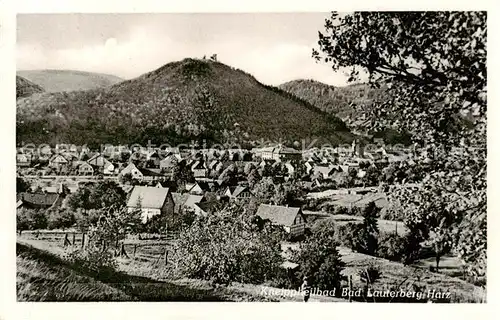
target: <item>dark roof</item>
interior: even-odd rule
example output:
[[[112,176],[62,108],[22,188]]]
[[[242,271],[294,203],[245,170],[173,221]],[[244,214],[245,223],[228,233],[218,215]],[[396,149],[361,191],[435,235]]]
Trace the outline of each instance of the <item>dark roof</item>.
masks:
[[[234,190],[233,192],[232,190],[232,195],[233,197],[237,197],[243,192],[248,190],[249,189],[245,186],[237,186]]]
[[[211,188],[209,183],[204,181],[197,181],[198,186],[204,191],[211,191]]]
[[[44,207],[50,207],[58,200],[59,196],[58,194],[50,193],[29,193],[25,192],[19,194],[18,200],[20,200],[25,204],[29,206]]]
[[[260,217],[265,220],[270,220],[273,224],[285,226],[292,226],[297,215],[301,212],[301,208],[295,207],[291,207],[279,206],[273,205],[261,204],[258,209],[256,214]]]
[[[143,175],[144,176],[164,176],[160,173],[162,172],[158,169],[150,169],[138,167],[138,169]]]

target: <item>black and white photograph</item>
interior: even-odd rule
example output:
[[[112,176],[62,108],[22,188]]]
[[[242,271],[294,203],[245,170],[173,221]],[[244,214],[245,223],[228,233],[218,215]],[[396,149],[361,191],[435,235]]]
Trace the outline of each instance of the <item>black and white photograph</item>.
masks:
[[[15,69],[16,218],[15,253],[16,302],[262,302],[331,303],[487,303],[487,23],[488,11],[336,11],[332,1],[332,10],[320,12],[20,13],[16,15]]]

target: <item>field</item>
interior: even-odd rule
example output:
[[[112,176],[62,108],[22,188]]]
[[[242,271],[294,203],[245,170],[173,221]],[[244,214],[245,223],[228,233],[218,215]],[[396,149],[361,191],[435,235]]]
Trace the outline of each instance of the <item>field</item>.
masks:
[[[73,248],[71,246],[64,248],[62,244],[64,237],[62,232],[41,232],[37,239],[35,233],[27,232],[17,239],[18,255],[18,301],[95,301],[99,300],[128,301],[278,301],[301,301],[301,297],[281,295],[265,296],[261,294],[263,286],[250,284],[234,283],[227,287],[221,286],[214,287],[206,281],[194,279],[178,278],[172,278],[166,270],[164,256],[165,248],[169,246],[170,241],[144,240],[127,240],[125,248],[130,258],[118,258],[119,268],[113,281],[100,281],[74,271],[75,266],[70,266],[60,257]],[[39,282],[39,287],[51,292],[57,291],[59,287],[68,288],[64,295],[53,295],[47,298],[42,294],[30,293],[35,288],[31,281]],[[309,301],[321,301],[332,302],[346,300],[329,297],[314,297]],[[95,283],[97,287],[94,291],[80,285],[80,278],[85,278],[84,283]],[[22,252],[28,250],[33,253],[28,263]],[[48,267],[54,270],[47,278],[35,278],[44,275]],[[81,244],[81,236],[75,235],[75,249]],[[104,295],[102,287],[112,292],[116,295]],[[58,283],[50,282],[52,278],[61,279]],[[71,277],[65,276],[68,271],[73,273]],[[89,292],[85,295],[81,292],[85,290]],[[72,242],[72,236],[68,237]],[[134,256],[134,246],[136,251]]]
[[[126,239],[125,250],[128,256],[118,258],[119,266],[115,281],[106,283],[77,272],[59,257],[72,249],[73,245],[63,247],[64,231],[46,231],[44,232],[25,232],[18,239],[18,299],[24,301],[56,300],[60,299],[84,301],[109,300],[172,301],[300,301],[301,297],[261,296],[262,286],[236,283],[226,287],[214,287],[206,281],[182,278],[173,278],[165,266],[165,249],[171,250],[172,240],[146,240]],[[485,302],[485,290],[450,275],[456,275],[457,261],[451,257],[445,257],[441,263],[443,272],[439,273],[429,271],[429,265],[433,264],[433,259],[423,260],[410,266],[354,252],[348,248],[339,247],[342,259],[347,265],[342,274],[352,277],[354,288],[362,288],[364,285],[359,276],[359,272],[374,264],[381,272],[381,277],[373,286],[374,290],[400,289],[414,291],[419,290],[427,294],[431,291],[450,293],[451,302]],[[346,301],[341,299],[326,297],[317,297],[314,301]],[[75,233],[75,249],[81,247],[81,234]],[[297,244],[283,245],[285,251],[287,247],[297,248]],[[68,233],[68,240],[73,241],[72,233]],[[59,296],[57,292],[66,292]]]

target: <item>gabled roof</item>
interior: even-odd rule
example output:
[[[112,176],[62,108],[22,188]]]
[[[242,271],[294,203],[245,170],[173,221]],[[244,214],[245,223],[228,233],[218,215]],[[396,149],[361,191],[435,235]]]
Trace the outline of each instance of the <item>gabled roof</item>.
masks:
[[[185,206],[190,208],[194,208],[194,204],[198,204],[204,201],[204,196],[200,195],[188,195],[188,197],[184,203]]]
[[[61,163],[68,163],[68,160],[63,156],[59,154],[57,154],[53,156],[50,160],[50,162]]]
[[[145,168],[138,168],[138,169],[142,174],[144,176],[164,176],[161,173],[160,169],[156,169],[150,168],[151,169]]]
[[[244,186],[237,186],[231,193],[233,197],[237,197],[243,192],[248,190],[248,187]]]
[[[295,207],[276,206],[276,205],[261,204],[258,209],[256,214],[260,217],[265,220],[270,220],[273,224],[285,226],[292,226],[297,215],[301,212],[301,208]]]
[[[23,192],[25,193],[20,193],[19,201],[20,200],[25,204],[40,207],[50,207],[58,200],[59,196],[59,194],[55,193],[31,193]]]
[[[141,186],[135,186],[131,194],[127,204],[128,207],[139,207],[139,200],[142,208],[149,208],[158,209],[162,208],[165,202],[170,191],[168,188],[161,188]]]
[[[174,204],[176,206],[182,205],[187,207],[191,209],[195,209],[194,205],[202,202],[205,200],[204,196],[198,195],[194,195],[183,193],[185,194],[177,193],[172,193]]]

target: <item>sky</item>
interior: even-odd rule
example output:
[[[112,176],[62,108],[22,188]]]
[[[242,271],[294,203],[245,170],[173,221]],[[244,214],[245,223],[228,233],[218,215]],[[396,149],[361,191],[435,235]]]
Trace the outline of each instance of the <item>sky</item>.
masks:
[[[217,53],[218,61],[243,70],[253,75],[261,82],[271,85],[277,85],[294,79],[312,79],[336,86],[347,85],[347,76],[342,72],[333,72],[330,66],[322,62],[318,63],[311,57],[312,48],[317,48],[318,32],[323,29],[324,20],[329,17],[329,13],[275,13],[221,14],[212,13],[188,14],[171,13],[169,14],[21,14],[17,16],[17,70],[52,69],[67,69],[112,74],[126,79],[130,79],[160,67],[169,62],[181,60],[187,57],[199,58]]]

